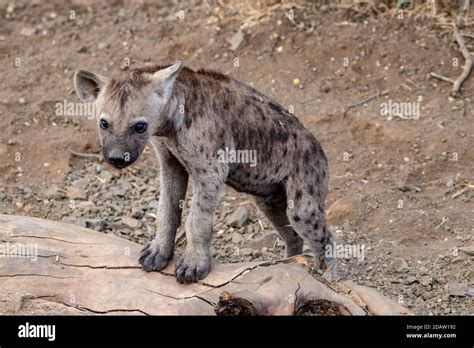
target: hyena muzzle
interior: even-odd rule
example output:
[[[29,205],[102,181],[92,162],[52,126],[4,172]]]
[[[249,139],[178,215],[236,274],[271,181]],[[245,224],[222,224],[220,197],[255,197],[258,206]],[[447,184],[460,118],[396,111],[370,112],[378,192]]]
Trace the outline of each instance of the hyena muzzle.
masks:
[[[240,192],[251,193],[262,212],[266,215],[286,244],[287,257],[302,253],[303,243],[307,243],[319,262],[323,257],[326,245],[333,242],[325,221],[325,200],[328,182],[328,164],[321,145],[296,117],[280,105],[249,86],[220,73],[204,70],[194,71],[185,67],[179,62],[169,66],[158,66],[127,71],[117,78],[109,78],[82,70],[75,73],[74,83],[76,92],[83,101],[94,103],[98,121],[100,138],[104,159],[117,168],[124,168],[137,160],[147,143],[151,142],[156,151],[160,166],[160,194],[157,215],[157,236],[143,248],[139,260],[145,271],[158,271],[164,268],[172,258],[176,231],[181,223],[181,203],[184,199],[189,177],[192,182],[193,195],[190,211],[185,225],[187,244],[184,254],[176,263],[176,276],[179,283],[194,282],[205,277],[210,272],[211,258],[210,252],[214,213],[226,183]],[[224,150],[233,154],[252,150],[256,155],[255,162],[224,160],[219,155]],[[335,259],[326,257],[326,262],[335,270]]]

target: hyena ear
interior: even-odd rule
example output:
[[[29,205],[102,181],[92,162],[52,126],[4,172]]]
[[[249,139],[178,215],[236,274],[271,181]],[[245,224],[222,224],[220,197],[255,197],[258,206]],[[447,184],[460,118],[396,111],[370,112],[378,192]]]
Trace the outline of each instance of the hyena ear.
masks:
[[[177,62],[170,66],[166,68],[159,70],[151,75],[150,78],[153,84],[160,88],[160,94],[169,95],[171,94],[175,80],[179,73],[182,67],[183,61],[179,59]]]
[[[75,73],[74,80],[74,87],[77,94],[82,101],[87,102],[92,102],[96,100],[98,95],[100,91],[105,85],[107,81],[106,77],[84,70],[79,70]]]

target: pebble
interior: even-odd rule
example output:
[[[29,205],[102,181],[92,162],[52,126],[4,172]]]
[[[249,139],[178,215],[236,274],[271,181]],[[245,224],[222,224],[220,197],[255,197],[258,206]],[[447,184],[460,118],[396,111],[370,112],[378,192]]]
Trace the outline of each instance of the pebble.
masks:
[[[57,186],[53,186],[53,187],[48,190],[47,190],[46,194],[47,198],[52,199],[61,199],[66,198],[66,193],[58,188]]]
[[[240,233],[236,231],[232,233],[231,238],[231,242],[235,244],[239,244],[244,241],[244,239]]]
[[[467,282],[451,282],[447,284],[447,293],[451,296],[466,296],[467,288],[468,290]]]
[[[132,210],[131,214],[132,218],[139,219],[141,219],[144,215],[144,211],[143,209],[138,207],[133,207]]]
[[[266,235],[250,242],[248,245],[254,249],[258,249],[260,250],[264,247],[273,247],[273,246],[278,238],[278,235],[275,233],[267,233]]]
[[[89,201],[84,201],[76,204],[76,207],[80,209],[89,210],[95,207],[95,204],[93,202]]]
[[[32,27],[24,27],[20,29],[20,35],[28,37],[28,36],[32,36],[36,31],[36,29]]]
[[[122,217],[121,221],[123,225],[124,225],[131,228],[138,228],[140,225],[141,224],[139,220],[133,218],[127,217]]]
[[[227,218],[226,222],[228,226],[235,227],[241,227],[245,225],[248,221],[249,217],[249,212],[248,208],[244,206],[240,206]]]
[[[474,256],[474,245],[470,245],[465,247],[460,247],[459,250],[460,251],[470,256]]]
[[[250,256],[252,254],[253,250],[254,249],[248,248],[243,248],[239,250],[239,254],[243,256]]]
[[[402,258],[395,258],[392,263],[392,268],[397,272],[408,272],[409,268],[407,262]]]
[[[244,34],[243,32],[239,30],[229,39],[227,40],[230,44],[231,48],[230,46],[231,51],[235,51],[239,48],[242,43],[244,39]]]
[[[101,50],[109,47],[109,44],[105,42],[99,42],[97,46],[99,50]]]
[[[106,221],[104,219],[98,218],[93,218],[91,219],[85,219],[85,223],[87,228],[89,228],[93,229],[97,231],[103,231],[106,225]]]
[[[427,275],[429,274],[429,270],[425,267],[423,267],[423,266],[419,268],[419,271],[421,275]]]
[[[72,186],[67,188],[67,191],[70,199],[87,200],[87,192],[83,189]]]
[[[76,188],[86,190],[90,183],[90,180],[87,178],[81,178],[72,182],[72,186]]]

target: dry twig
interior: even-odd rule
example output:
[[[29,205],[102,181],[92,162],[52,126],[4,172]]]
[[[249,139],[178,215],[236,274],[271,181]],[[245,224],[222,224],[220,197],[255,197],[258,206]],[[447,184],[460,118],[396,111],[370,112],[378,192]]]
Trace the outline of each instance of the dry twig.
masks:
[[[77,152],[69,148],[68,147],[68,151],[72,154],[79,157],[94,158],[101,159],[103,158],[102,155],[95,153],[85,153]]]
[[[347,115],[348,111],[353,108],[356,107],[360,106],[376,98],[387,95],[388,94],[388,90],[384,90],[384,91],[377,92],[377,93],[370,96],[360,101],[355,102],[348,105],[346,107],[343,112],[342,117],[343,118]]]

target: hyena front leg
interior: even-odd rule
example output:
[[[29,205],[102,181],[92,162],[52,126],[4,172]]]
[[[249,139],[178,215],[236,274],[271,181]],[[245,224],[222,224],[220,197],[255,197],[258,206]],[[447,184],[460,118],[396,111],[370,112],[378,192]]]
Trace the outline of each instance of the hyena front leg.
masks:
[[[211,251],[210,251],[213,227],[214,213],[222,194],[224,183],[224,179],[221,175],[214,173],[210,175],[203,173],[208,173],[209,169],[202,169],[197,173],[191,173],[193,185],[193,194],[190,212],[185,225],[186,232],[187,246],[184,255],[176,262],[176,275],[178,283],[191,283],[206,277],[210,270],[211,258]],[[216,172],[222,172],[216,168]]]
[[[166,267],[173,254],[174,245],[176,230],[180,226],[182,213],[181,204],[185,197],[188,180],[188,175],[185,169],[179,162],[167,149],[164,145],[157,141],[153,143],[156,149],[160,164],[160,190],[159,205],[157,213],[157,232],[155,238],[144,247],[140,255],[139,261],[145,271],[158,271]]]

